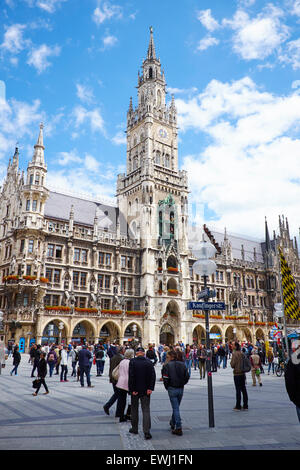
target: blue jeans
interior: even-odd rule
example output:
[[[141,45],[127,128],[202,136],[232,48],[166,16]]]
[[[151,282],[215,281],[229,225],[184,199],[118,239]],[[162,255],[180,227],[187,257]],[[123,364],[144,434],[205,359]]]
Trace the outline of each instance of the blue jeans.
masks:
[[[272,371],[273,375],[275,371],[274,372],[275,367],[274,362],[270,363],[269,362],[268,369],[268,373],[270,373],[270,370],[272,366]]]
[[[49,376],[52,377],[53,371],[55,366],[55,362],[54,361],[50,361],[49,363],[48,361],[49,369]]]
[[[11,372],[11,376],[13,373],[14,371],[16,376],[17,375],[17,371],[19,364],[18,364],[16,365],[15,365]]]
[[[185,364],[188,370],[189,375],[191,375],[191,368],[192,360],[190,359],[186,359],[185,362]]]
[[[168,390],[169,397],[173,411],[171,421],[172,425],[174,425],[176,429],[182,428],[181,421],[180,413],[179,409],[183,394],[184,389],[182,388],[169,387]]]
[[[296,406],[296,409],[299,421],[300,423],[300,407]]]
[[[97,375],[102,375],[104,370],[105,361],[101,360],[96,360]]]

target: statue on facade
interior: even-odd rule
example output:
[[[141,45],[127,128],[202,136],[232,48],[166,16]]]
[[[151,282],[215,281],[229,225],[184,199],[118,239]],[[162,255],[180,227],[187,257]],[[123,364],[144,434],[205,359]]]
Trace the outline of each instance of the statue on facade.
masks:
[[[14,274],[16,265],[16,259],[15,255],[13,255],[10,265],[10,273],[13,274]]]

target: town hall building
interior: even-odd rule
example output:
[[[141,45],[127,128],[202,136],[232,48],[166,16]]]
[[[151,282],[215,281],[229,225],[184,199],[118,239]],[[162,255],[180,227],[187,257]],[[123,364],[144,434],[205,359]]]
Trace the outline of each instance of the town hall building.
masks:
[[[173,344],[180,340],[189,343],[205,341],[204,312],[187,310],[188,301],[197,300],[198,293],[203,289],[203,280],[193,273],[192,267],[196,259],[192,249],[203,237],[215,246],[217,271],[209,277],[208,286],[217,293],[214,300],[225,302],[226,310],[210,314],[211,337],[223,342],[235,338],[254,342],[258,339],[267,340],[273,324],[274,303],[280,302],[277,261],[275,243],[282,248],[296,281],[298,298],[300,293],[300,271],[297,241],[290,238],[287,218],[279,216],[279,234],[271,237],[265,220],[265,242],[214,231],[207,225],[196,228],[190,225],[188,214],[188,180],[186,171],[178,169],[178,131],[176,107],[174,97],[167,103],[165,76],[156,53],[151,27],[147,54],[138,77],[136,108],[131,99],[127,115],[127,132],[126,173],[118,175],[116,186],[116,205],[49,190],[47,186],[47,168],[42,124],[26,173],[20,171],[18,147],[9,163],[6,177],[0,193],[0,309],[3,313],[3,334],[6,342],[12,339],[27,351],[31,343],[117,341],[121,343],[138,338],[146,347],[149,342]],[[289,320],[291,326],[296,322]]]

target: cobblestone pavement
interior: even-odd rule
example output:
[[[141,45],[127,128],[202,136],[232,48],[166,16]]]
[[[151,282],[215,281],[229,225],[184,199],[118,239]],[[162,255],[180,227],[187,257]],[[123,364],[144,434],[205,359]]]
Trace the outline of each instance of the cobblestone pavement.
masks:
[[[145,441],[141,430],[138,436],[128,434],[130,423],[120,423],[114,416],[115,404],[110,410],[110,417],[103,412],[103,405],[113,392],[108,380],[108,360],[105,367],[104,376],[97,378],[94,365],[91,378],[94,388],[80,387],[78,380],[69,376],[67,383],[60,383],[59,376],[47,377],[46,381],[50,391],[49,395],[43,395],[44,390],[42,386],[38,396],[32,396],[31,366],[28,362],[29,355],[23,354],[17,377],[11,376],[12,358],[8,359],[0,377],[0,450],[176,450],[255,450],[278,450],[282,449],[300,450],[300,427],[294,405],[290,402],[285,389],[284,378],[266,374],[262,375],[263,387],[252,387],[251,374],[247,374],[249,402],[249,411],[233,412],[235,392],[231,368],[219,369],[213,376],[215,428],[208,428],[208,413],[207,384],[206,380],[200,380],[198,371],[192,370],[192,376],[185,390],[181,406],[181,413],[183,424],[183,437],[171,435],[169,424],[171,409],[167,393],[159,379],[161,366],[156,366],[157,379],[156,388],[151,398],[152,440]]]

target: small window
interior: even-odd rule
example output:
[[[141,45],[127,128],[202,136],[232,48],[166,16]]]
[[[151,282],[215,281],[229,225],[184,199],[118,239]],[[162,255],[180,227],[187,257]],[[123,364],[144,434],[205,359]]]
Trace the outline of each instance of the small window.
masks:
[[[54,283],[60,283],[60,278],[61,270],[57,269],[54,269],[54,274],[53,279]]]
[[[32,211],[36,211],[37,209],[37,200],[33,200],[32,207]]]
[[[48,244],[48,251],[47,256],[49,257],[53,257],[54,255],[54,245],[52,244]]]
[[[30,185],[33,184],[33,174],[31,174],[29,179],[29,183]]]
[[[62,246],[58,245],[56,245],[55,250],[55,257],[61,259],[62,257]]]
[[[29,276],[31,275],[31,265],[26,265],[26,275]]]
[[[30,211],[30,200],[28,200],[30,199],[26,200],[26,211]]]
[[[30,239],[28,243],[28,253],[33,253],[34,240],[32,240]]]
[[[40,176],[37,172],[35,179],[35,184],[38,185],[39,185],[40,180]]]
[[[73,282],[74,286],[78,286],[79,282],[79,273],[78,271],[74,271],[73,274]]]
[[[25,239],[22,239],[20,242],[20,253],[23,253],[25,244]]]
[[[79,248],[75,248],[74,251],[74,261],[80,261],[80,250]]]
[[[87,277],[87,273],[83,272],[81,272],[80,275],[80,286],[84,286],[82,287],[86,286]]]

